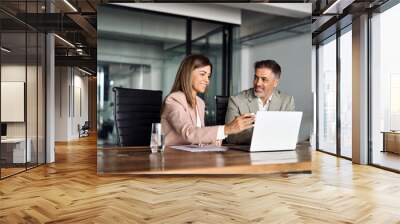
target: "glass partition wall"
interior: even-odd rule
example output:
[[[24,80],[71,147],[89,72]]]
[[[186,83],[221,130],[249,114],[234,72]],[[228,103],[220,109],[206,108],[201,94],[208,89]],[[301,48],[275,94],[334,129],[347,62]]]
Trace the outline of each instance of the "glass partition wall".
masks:
[[[317,132],[316,145],[318,150],[349,159],[352,159],[352,49],[352,26],[350,24],[337,32],[333,35],[318,44],[316,50],[317,76],[317,119],[316,118]]]
[[[45,163],[45,55],[45,35],[39,31],[15,18],[11,15],[0,11],[0,38],[1,54],[0,61],[1,71],[0,75],[1,89],[0,93],[1,129],[0,160],[0,178],[4,178],[37,166],[41,164]],[[38,5],[32,5],[31,1],[27,6],[25,2],[19,2],[19,6],[22,11],[34,13],[39,9]],[[38,1],[34,4],[39,4]]]
[[[116,144],[116,133],[114,122],[113,108],[114,104],[112,87],[121,87],[139,89],[162,90],[164,99],[170,92],[179,66],[184,57],[189,54],[202,54],[208,57],[213,65],[213,70],[207,94],[201,95],[206,104],[206,125],[215,125],[215,95],[228,95],[228,83],[224,82],[230,72],[225,69],[230,58],[225,52],[229,45],[227,36],[233,25],[184,17],[129,8],[106,5],[100,5],[98,9],[98,88],[98,109],[97,113],[98,121],[98,146],[112,146]]]
[[[319,119],[318,124],[318,149],[331,153],[336,154],[337,143],[336,132],[336,95],[336,84],[337,80],[336,67],[336,36],[333,36],[319,45],[318,50],[318,82],[318,115]]]
[[[370,163],[377,166],[400,172],[400,76],[400,64],[398,60],[398,53],[400,50],[400,33],[397,27],[400,20],[400,4],[396,3],[394,6],[373,14],[371,20],[371,60],[370,97],[370,138],[371,142],[370,147]]]
[[[387,1],[386,3],[374,9],[369,16],[368,36],[369,68],[368,104],[369,109],[368,130],[369,139],[368,148],[368,164],[393,171],[400,172],[400,67],[397,56],[400,49],[400,32],[396,29],[400,16],[400,4],[395,1]],[[336,37],[325,40],[317,44],[317,65],[318,71],[317,78],[318,82],[317,112],[318,116],[317,121],[317,149],[337,155],[348,159],[352,158],[352,83],[352,29],[351,24],[336,33]],[[329,71],[333,74],[329,80],[326,75]],[[326,51],[331,51],[331,56],[325,56]],[[337,86],[332,88],[329,83]],[[335,50],[333,44],[337,45]]]
[[[211,22],[197,21],[192,21],[192,42],[191,40],[192,47],[192,53],[201,54],[207,56],[213,66],[212,76],[208,88],[207,93],[202,96],[207,106],[205,112],[205,122],[210,125],[215,125],[216,110],[215,99],[214,97],[220,95],[224,95],[222,87],[223,85],[223,58],[224,54],[223,49],[223,44],[224,26],[221,24],[216,24]]]
[[[339,52],[340,58],[339,62],[340,66],[340,114],[340,145],[340,151],[341,156],[348,158],[352,158],[352,31],[351,33],[352,27],[351,25],[341,31],[340,42],[340,47]]]

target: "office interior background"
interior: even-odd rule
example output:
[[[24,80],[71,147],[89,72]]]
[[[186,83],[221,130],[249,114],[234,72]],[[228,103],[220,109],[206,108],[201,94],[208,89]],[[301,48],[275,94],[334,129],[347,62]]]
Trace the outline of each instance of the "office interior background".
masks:
[[[232,194],[246,200],[221,206],[247,207],[259,203],[267,190],[272,196],[264,203],[283,222],[298,216],[307,221],[360,223],[370,220],[379,220],[372,223],[397,223],[399,219],[397,198],[399,186],[400,161],[399,146],[400,106],[398,98],[400,91],[400,67],[397,62],[400,36],[397,24],[400,19],[400,5],[398,0],[308,0],[276,6],[260,3],[216,3],[190,4],[180,3],[174,7],[175,11],[158,3],[153,8],[107,0],[1,0],[0,5],[0,112],[1,130],[0,159],[0,199],[0,220],[10,214],[23,220],[35,217],[42,222],[54,220],[62,221],[87,217],[78,215],[90,211],[101,219],[115,221],[115,214],[132,217],[120,209],[124,198],[134,197],[137,206],[143,206],[137,211],[140,216],[159,202],[165,211],[167,202],[158,199],[163,193],[171,198],[183,198],[178,190],[191,189],[201,203],[211,202],[216,208],[224,196]],[[207,123],[212,124],[216,121],[212,95],[231,95],[252,86],[253,61],[274,56],[284,69],[280,89],[295,96],[297,106],[309,116],[304,118],[301,135],[302,140],[309,140],[314,150],[313,175],[243,177],[154,178],[98,177],[96,171],[96,148],[115,145],[115,129],[112,118],[112,87],[125,85],[130,88],[159,89],[168,94],[178,62],[190,52],[207,54],[216,68],[209,94],[204,96],[208,105]],[[205,18],[191,11],[189,7],[202,7],[229,12],[232,20],[222,19],[225,14],[212,11]],[[66,214],[43,218],[58,209]],[[229,188],[235,184],[240,185],[233,194]],[[53,208],[46,211],[41,210],[42,206]],[[141,49],[139,55],[130,49]],[[120,18],[136,18],[125,22]],[[229,221],[240,222],[236,216]],[[133,206],[126,206],[129,211],[135,210]],[[147,201],[139,201],[142,196],[147,197]],[[203,213],[205,218],[214,211]],[[245,194],[237,193],[243,187]],[[214,210],[222,214],[226,210]]]
[[[1,1],[0,21],[1,67],[1,134],[2,138],[0,148],[0,178],[4,178],[30,169],[46,163],[51,163],[55,161],[54,142],[67,141],[79,138],[80,128],[90,121],[95,124],[96,114],[96,54],[90,51],[96,51],[96,34],[91,34],[93,39],[83,36],[81,27],[73,22],[72,18],[60,14],[60,12],[72,10],[61,1],[33,1]],[[96,13],[92,14],[87,17],[95,27]],[[95,131],[95,125],[92,126],[90,131]],[[88,8],[94,12],[89,3]],[[81,19],[82,15],[75,15]],[[68,41],[69,37],[74,39]]]
[[[261,7],[248,3],[191,4],[190,7],[211,7],[221,13],[213,18],[198,13],[190,16],[171,11],[172,5],[160,7],[129,3],[100,4],[96,1],[80,2],[71,5],[56,1],[2,1],[1,45],[2,119],[1,170],[2,178],[54,160],[54,142],[73,140],[79,137],[79,127],[89,120],[91,132],[95,132],[98,126],[98,146],[115,144],[115,129],[112,118],[112,86],[146,89],[159,89],[168,94],[178,64],[188,52],[205,54],[210,57],[215,68],[209,93],[205,97],[208,109],[206,120],[209,125],[215,124],[215,107],[213,95],[232,95],[251,86],[252,63],[263,58],[274,58],[282,64],[283,78],[279,87],[283,91],[295,96],[297,108],[305,113],[300,134],[300,140],[310,140],[315,149],[351,160],[354,154],[352,134],[360,127],[363,137],[360,144],[355,161],[399,171],[398,154],[389,152],[384,148],[392,145],[383,138],[395,139],[400,125],[398,96],[399,92],[399,71],[394,54],[400,49],[396,39],[400,34],[394,27],[399,18],[399,6],[395,1],[381,1],[373,3],[366,3],[355,1],[350,4],[339,4],[341,13],[336,16],[321,12],[333,2],[319,1],[275,8]],[[361,82],[358,88],[365,90],[358,100],[364,103],[365,114],[353,112],[354,80]],[[363,63],[367,78],[354,76],[356,63]],[[353,127],[353,116],[359,117],[362,126]],[[368,59],[364,62],[354,60],[361,53]],[[364,29],[358,27],[354,36],[354,21]],[[364,38],[363,46],[357,39]],[[12,159],[12,151],[18,151]],[[310,9],[313,14],[312,19],[309,14]],[[351,52],[357,47],[359,52]],[[50,18],[49,12],[55,13]]]

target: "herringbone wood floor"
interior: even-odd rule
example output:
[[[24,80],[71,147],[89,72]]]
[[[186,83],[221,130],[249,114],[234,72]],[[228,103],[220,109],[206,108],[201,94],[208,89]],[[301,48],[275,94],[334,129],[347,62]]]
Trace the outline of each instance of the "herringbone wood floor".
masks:
[[[85,140],[57,145],[57,163],[40,167],[7,179],[0,181],[0,223],[180,223],[374,223],[400,223],[400,175],[375,168],[366,166],[353,165],[348,161],[317,152],[313,153],[313,174],[280,175],[206,176],[157,176],[125,177],[97,177],[96,172],[96,151],[94,138],[86,138]]]

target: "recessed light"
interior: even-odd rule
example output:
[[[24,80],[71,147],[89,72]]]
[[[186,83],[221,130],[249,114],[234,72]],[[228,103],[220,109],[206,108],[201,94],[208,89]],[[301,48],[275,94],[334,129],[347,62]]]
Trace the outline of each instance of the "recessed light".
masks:
[[[67,1],[69,0],[64,0],[64,1],[73,11],[78,12],[78,10],[69,2]]]
[[[78,71],[79,70],[84,73],[88,75],[93,75],[87,71],[82,69],[78,67]]]
[[[7,53],[10,53],[12,51],[4,47],[1,47],[1,51],[3,51]]]
[[[75,45],[74,45],[65,39],[60,36],[56,34],[53,35],[68,45],[74,48],[75,48]]]

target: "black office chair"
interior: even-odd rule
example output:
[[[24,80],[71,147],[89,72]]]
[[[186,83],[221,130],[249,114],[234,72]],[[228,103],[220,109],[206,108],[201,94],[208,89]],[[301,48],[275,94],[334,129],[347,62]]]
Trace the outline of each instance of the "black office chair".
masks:
[[[89,130],[90,128],[89,121],[85,121],[85,122],[81,127],[79,123],[78,126],[79,138],[81,137],[85,137],[89,136]]]
[[[229,98],[228,96],[215,96],[216,104],[216,124],[219,125],[224,125],[225,123],[225,117],[226,115]]]
[[[143,90],[114,87],[113,90],[115,98],[114,111],[114,116],[118,139],[118,144],[121,146],[144,146],[150,144],[151,124],[160,122],[160,112],[162,101],[162,91]]]

